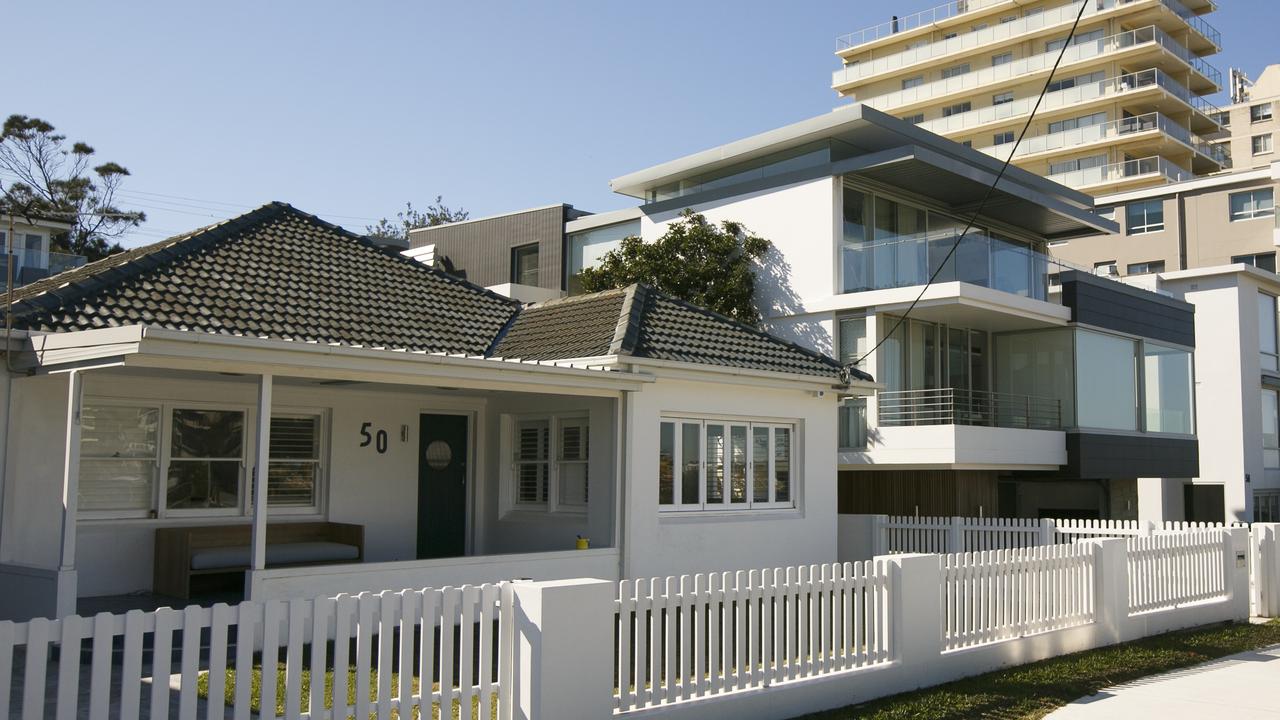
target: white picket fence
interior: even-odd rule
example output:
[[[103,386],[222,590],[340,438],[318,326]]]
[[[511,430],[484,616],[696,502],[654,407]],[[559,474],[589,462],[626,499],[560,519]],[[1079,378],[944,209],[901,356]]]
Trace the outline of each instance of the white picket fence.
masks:
[[[1228,573],[1234,561],[1230,536],[1222,530],[1199,530],[1173,534],[1163,534],[1128,539],[1129,612],[1133,614],[1180,607],[1193,603],[1220,600],[1229,594]]]
[[[1147,523],[1131,520],[941,517],[902,516],[872,516],[876,521],[875,535],[878,545],[873,550],[873,554],[912,553],[954,553],[1021,548],[1105,537],[1133,537],[1158,533],[1180,532],[1228,527],[1248,527],[1244,524],[1176,522]]]
[[[943,649],[950,650],[1091,623],[1094,619],[1093,575],[1095,546],[1086,544],[1045,546],[947,555],[943,557]]]
[[[861,562],[622,581],[619,589],[617,647],[618,688],[615,705],[622,711],[673,703],[889,662],[891,643],[887,577],[869,562]]]
[[[198,679],[207,672],[208,706],[221,708],[230,669],[236,678],[230,704],[235,718],[251,717],[251,670],[260,662],[265,682],[260,683],[260,709],[277,707],[277,673],[283,670],[285,718],[389,717],[393,709],[406,718],[415,708],[431,718],[433,703],[448,717],[452,707],[461,708],[461,716],[489,719],[511,674],[510,662],[499,648],[511,648],[510,588],[504,585],[482,585],[254,603],[97,615],[89,618],[37,619],[24,623],[0,622],[0,718],[8,718],[21,700],[21,719],[64,718],[137,718],[145,706],[151,718],[173,717],[196,720]],[[90,653],[88,708],[77,708],[81,677],[82,647],[87,642]],[[51,706],[46,702],[46,673],[56,665],[57,691]],[[176,706],[170,684],[175,651],[179,658]],[[21,669],[21,697],[13,698],[10,685],[16,669]],[[327,671],[332,671],[332,708],[324,708]],[[302,695],[302,673],[312,678],[307,696]],[[220,708],[208,716],[224,717]],[[58,660],[49,660],[56,645]],[[149,646],[151,662],[143,663]]]

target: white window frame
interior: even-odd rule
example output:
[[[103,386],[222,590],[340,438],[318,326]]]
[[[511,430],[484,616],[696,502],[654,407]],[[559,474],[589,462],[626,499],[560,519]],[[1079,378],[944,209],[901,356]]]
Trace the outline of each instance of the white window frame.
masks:
[[[992,105],[994,106],[1002,104],[1012,103],[1014,100],[1014,91],[1003,91],[992,96]]]
[[[674,428],[673,461],[673,502],[668,504],[658,502],[659,512],[664,514],[695,513],[740,513],[746,511],[764,512],[794,510],[799,508],[803,474],[800,461],[801,433],[799,421],[761,418],[733,417],[718,417],[663,413],[658,424],[672,423]],[[720,493],[725,502],[708,503],[708,466],[707,449],[708,426],[724,427],[725,438],[732,438],[732,427],[746,428],[745,501],[736,503],[730,501],[730,449],[726,450],[725,479]],[[696,424],[699,428],[698,457],[698,503],[682,503],[680,462],[683,439],[682,424]],[[762,500],[755,497],[754,478],[756,463],[753,440],[756,428],[767,428],[769,440],[767,455],[768,498]],[[776,461],[779,430],[788,430],[790,459],[789,498],[783,502],[776,499],[778,485]]]
[[[1014,55],[1012,51],[1009,51],[991,56],[991,66],[995,67],[1006,64],[1012,63],[1014,59]]]
[[[916,76],[905,78],[901,81],[901,89],[905,91],[917,87],[924,85],[924,75],[916,75]]]
[[[106,396],[85,396],[84,406],[137,407],[158,409],[161,415],[154,480],[150,495],[150,507],[146,510],[79,511],[76,516],[82,520],[152,520],[216,518],[245,518],[251,515],[252,504],[248,496],[250,468],[256,452],[256,408],[247,405],[166,399],[144,400]],[[172,417],[174,410],[207,410],[240,411],[245,413],[243,455],[241,459],[237,508],[199,509],[167,508],[167,478],[172,457]],[[303,407],[274,407],[273,416],[307,415],[320,417],[320,457],[314,506],[269,506],[269,515],[322,516],[325,510],[328,493],[331,439],[329,435],[331,424],[329,408]]]
[[[1257,188],[1228,194],[1228,201],[1229,221],[1232,222],[1271,217],[1275,216],[1274,193],[1274,188]],[[1245,195],[1251,196],[1253,209],[1243,211],[1237,214],[1232,209],[1232,199]],[[1271,193],[1271,203],[1270,207],[1259,209],[1256,195]]]
[[[1270,102],[1257,104],[1251,105],[1249,109],[1250,115],[1250,122],[1253,123],[1267,122],[1273,119],[1272,107]]]
[[[1158,199],[1134,201],[1125,205],[1125,232],[1129,235],[1143,234],[1162,231],[1165,229],[1164,214],[1164,199]],[[1153,222],[1150,218],[1151,214],[1147,207],[1158,203],[1161,209],[1161,214],[1159,222]],[[1143,206],[1141,223],[1134,222],[1129,210],[1137,206]]]
[[[502,416],[502,450],[507,458],[501,478],[501,509],[503,516],[510,513],[586,515],[589,505],[589,487],[591,475],[590,426],[590,412],[584,409],[551,413],[506,414]],[[546,422],[548,437],[547,455],[545,459],[521,461],[518,456],[519,447],[518,430],[522,423]],[[582,464],[588,469],[585,477],[588,484],[586,495],[588,503],[582,504],[564,502],[560,498],[560,464]],[[547,470],[545,498],[537,502],[520,501],[519,496],[519,465],[545,463]],[[587,457],[579,460],[562,460],[560,437],[562,426],[578,423],[587,430]]]
[[[1255,156],[1270,154],[1274,152],[1273,138],[1271,133],[1263,133],[1265,134],[1253,135],[1251,138],[1251,153]],[[1260,144],[1266,146],[1259,150]]]
[[[324,499],[327,495],[329,467],[329,435],[330,419],[327,409],[309,408],[291,408],[275,407],[272,413],[272,418],[317,418],[317,455],[315,460],[309,461],[282,458],[275,460],[268,458],[268,478],[271,462],[291,463],[304,462],[314,462],[316,466],[315,486],[313,492],[313,503],[309,505],[282,505],[268,504],[268,511],[270,515],[288,514],[293,515],[319,515],[325,506]]]

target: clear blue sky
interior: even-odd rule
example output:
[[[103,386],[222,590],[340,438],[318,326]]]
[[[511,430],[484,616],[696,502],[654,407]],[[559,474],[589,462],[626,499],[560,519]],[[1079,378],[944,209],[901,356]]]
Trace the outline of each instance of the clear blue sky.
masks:
[[[355,230],[409,201],[422,206],[438,194],[478,216],[564,201],[594,212],[624,207],[632,201],[608,192],[608,179],[674,157],[828,111],[838,103],[829,85],[836,35],[939,4],[940,0],[702,0],[491,2],[77,2],[5,0],[0,112],[39,116],[131,170],[126,206],[146,210],[150,221],[126,243],[148,242],[272,200],[284,200]],[[1244,67],[1253,77],[1267,62],[1280,62],[1280,5],[1273,0],[1220,0],[1221,9],[1208,18],[1223,33],[1224,52],[1209,60],[1226,74],[1228,66]]]

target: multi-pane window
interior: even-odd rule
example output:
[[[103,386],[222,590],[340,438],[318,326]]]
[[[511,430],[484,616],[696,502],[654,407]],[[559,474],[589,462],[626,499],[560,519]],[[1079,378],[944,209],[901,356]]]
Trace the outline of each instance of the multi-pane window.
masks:
[[[924,81],[923,75],[919,75],[912,77],[903,79],[901,84],[903,90],[906,90],[923,85]]]
[[[1014,100],[1014,94],[1011,90],[993,95],[992,104],[997,105],[1009,103]]]
[[[1006,132],[995,133],[993,136],[993,145],[999,145],[1006,144],[1014,142],[1015,134],[1013,131],[1004,131]]]
[[[514,427],[513,450],[513,479],[514,507],[521,509],[564,511],[582,511],[587,507],[589,482],[589,422],[585,416],[552,415],[548,416],[517,418]]]
[[[925,118],[923,113],[916,113],[911,115],[903,116],[902,119],[910,124],[917,125],[923,122]]]
[[[1280,403],[1277,391],[1273,389],[1263,388],[1261,392],[1261,417],[1262,431],[1263,465],[1265,469],[1280,469]]]
[[[269,506],[307,508],[316,506],[321,468],[321,416],[314,414],[274,415],[271,420],[270,433],[267,493]]]
[[[79,511],[86,513],[113,513],[146,515],[153,505],[160,449],[160,407],[85,404],[81,414],[81,451],[78,502]]]
[[[970,72],[970,66],[967,62],[959,65],[943,68],[941,72],[941,76],[943,80],[966,74]]]
[[[972,103],[968,101],[947,106],[942,108],[942,116],[947,117],[967,112],[969,112],[972,108]]]
[[[165,496],[168,509],[235,509],[240,507],[241,474],[244,463],[245,412],[241,410],[224,410],[175,408],[170,412],[170,452]]]
[[[1253,266],[1261,270],[1272,272],[1276,271],[1275,252],[1266,253],[1252,254],[1232,256],[1231,263],[1235,264],[1239,263]]]
[[[1274,190],[1270,188],[1259,189],[1229,194],[1230,221],[1245,220],[1262,217],[1270,217],[1275,214],[1274,203]]]
[[[1163,272],[1165,268],[1165,262],[1162,260],[1158,261],[1151,261],[1127,264],[1126,273],[1130,275],[1156,273]]]
[[[512,258],[511,265],[511,283],[533,286],[538,286],[539,270],[538,244],[531,244],[511,249]]]
[[[1127,233],[1131,235],[1159,231],[1164,229],[1163,214],[1163,199],[1154,199],[1134,202],[1126,205],[1126,225]]]
[[[1250,116],[1251,122],[1264,122],[1272,119],[1272,106],[1270,102],[1250,106]]]
[[[1095,72],[1062,79],[1050,83],[1048,87],[1048,92],[1055,92],[1090,83],[1097,83],[1105,80],[1106,76],[1105,71],[1095,71]]]
[[[1048,133],[1053,134],[1083,127],[1087,127],[1107,122],[1107,114],[1104,112],[1099,112],[1052,122],[1048,126]]]
[[[997,66],[1010,63],[1013,61],[1013,52],[1006,52],[992,56],[991,61],[991,66]]]
[[[1253,497],[1253,522],[1280,522],[1280,490],[1255,490]]]
[[[1230,111],[1211,112],[1210,115],[1211,119],[1213,120],[1223,128],[1228,128],[1230,124]]]
[[[726,510],[794,507],[796,482],[794,462],[795,442],[794,425],[770,422],[668,418],[660,422],[658,487],[659,505],[662,510]]]
[[[1272,134],[1268,133],[1266,134],[1258,135],[1251,137],[1251,144],[1252,154],[1257,155],[1271,153],[1273,150],[1273,141]]]

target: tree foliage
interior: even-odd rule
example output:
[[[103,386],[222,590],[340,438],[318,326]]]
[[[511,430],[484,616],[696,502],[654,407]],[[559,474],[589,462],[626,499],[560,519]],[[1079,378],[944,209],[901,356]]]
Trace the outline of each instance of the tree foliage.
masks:
[[[440,225],[469,219],[469,212],[460,208],[455,210],[443,205],[442,196],[438,195],[433,203],[423,211],[416,210],[410,202],[406,202],[406,210],[396,213],[396,219],[381,218],[375,225],[366,226],[366,234],[373,240],[407,242],[409,231],[419,228]]]
[[[0,198],[0,211],[32,223],[41,218],[71,223],[71,231],[52,237],[52,250],[82,255],[94,260],[122,250],[116,239],[145,220],[145,213],[122,209],[116,205],[116,194],[129,171],[118,163],[109,162],[93,165],[95,149],[83,142],[68,142],[66,136],[57,132],[53,125],[41,119],[15,114],[7,118],[0,133],[0,171],[4,172],[3,194]]]
[[[642,283],[692,303],[754,326],[761,319],[755,300],[755,277],[752,266],[763,258],[771,245],[768,240],[751,233],[739,222],[723,221],[717,225],[691,210],[685,210],[679,219],[669,224],[665,233],[653,243],[646,243],[634,236],[623,239],[619,247],[605,254],[598,266],[584,269],[579,276],[584,290],[592,292]]]

